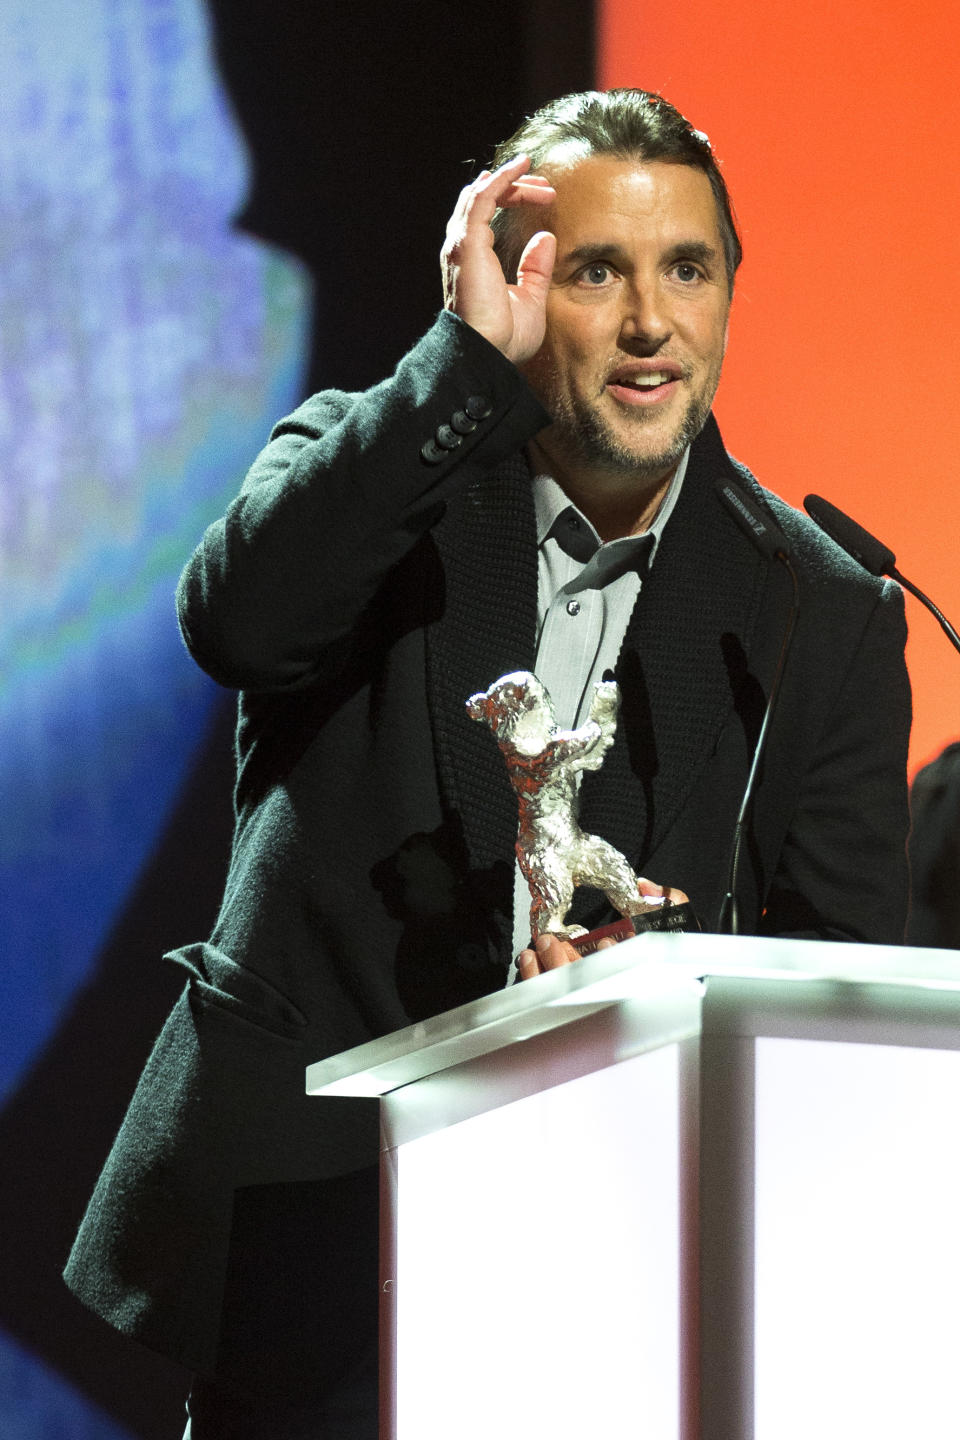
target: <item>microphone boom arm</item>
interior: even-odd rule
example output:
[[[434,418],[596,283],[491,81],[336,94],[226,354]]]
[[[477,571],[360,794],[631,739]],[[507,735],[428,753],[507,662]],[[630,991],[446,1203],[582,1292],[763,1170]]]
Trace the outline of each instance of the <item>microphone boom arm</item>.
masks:
[[[884,572],[913,595],[924,605],[937,620],[947,637],[956,649],[960,652],[960,636],[934,602],[900,572],[894,565]]]

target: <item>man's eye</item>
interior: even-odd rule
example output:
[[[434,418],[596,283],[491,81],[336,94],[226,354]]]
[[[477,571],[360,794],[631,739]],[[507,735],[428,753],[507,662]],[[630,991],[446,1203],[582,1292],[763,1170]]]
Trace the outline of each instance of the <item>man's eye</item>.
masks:
[[[699,278],[700,273],[696,266],[688,262],[679,262],[675,268],[675,272],[678,279],[685,283],[691,283]]]
[[[586,267],[581,274],[581,279],[590,286],[600,286],[606,284],[611,274],[610,267],[604,263],[597,262]]]

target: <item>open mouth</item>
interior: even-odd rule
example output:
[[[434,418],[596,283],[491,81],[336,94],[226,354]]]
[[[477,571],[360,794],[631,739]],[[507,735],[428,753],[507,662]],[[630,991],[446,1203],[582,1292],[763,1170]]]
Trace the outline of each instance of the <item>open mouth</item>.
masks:
[[[630,377],[616,377],[610,382],[615,385],[631,389],[644,390],[651,390],[668,383],[676,377],[664,371]]]
[[[675,385],[679,377],[671,371],[661,370],[629,375],[614,375],[607,382],[607,388],[618,398],[630,403],[641,403],[665,398]]]

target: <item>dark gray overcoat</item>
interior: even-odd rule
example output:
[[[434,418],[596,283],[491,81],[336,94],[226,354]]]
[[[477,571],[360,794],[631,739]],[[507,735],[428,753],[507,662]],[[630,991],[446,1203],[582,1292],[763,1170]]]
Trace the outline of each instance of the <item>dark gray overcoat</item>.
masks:
[[[201,666],[240,693],[236,832],[229,881],[213,936],[168,956],[185,970],[187,986],[161,1034],[91,1203],[66,1271],[72,1289],[112,1324],[193,1368],[251,1375],[267,1320],[220,1324],[224,1285],[239,1310],[269,1275],[290,1275],[268,1217],[292,1193],[317,1197],[318,1220],[289,1232],[317,1240],[304,1259],[301,1304],[317,1317],[303,1360],[314,1365],[318,1342],[347,1354],[357,1321],[348,1295],[369,1315],[377,1286],[349,1178],[377,1156],[374,1102],[306,1100],[305,1065],[502,986],[509,966],[515,802],[491,733],[467,718],[464,699],[510,670],[533,668],[537,574],[534,516],[522,446],[547,420],[516,370],[461,321],[444,314],[388,381],[361,396],[317,395],[279,425],[225,517],[210,527],[184,573],[179,594],[183,636]],[[902,937],[907,898],[905,761],[910,709],[902,598],[896,586],[869,577],[802,516],[765,491],[728,457],[712,418],[694,445],[684,486],[627,630],[617,670],[623,702],[617,740],[601,771],[585,778],[581,820],[626,853],[640,873],[687,890],[706,929],[717,924],[731,837],[785,623],[791,585],[782,567],[760,556],[716,497],[717,482],[732,477],[773,514],[791,541],[801,579],[801,610],[740,876],[742,927],[751,932],[893,943]],[[421,447],[472,397],[485,416],[444,459]],[[583,893],[576,918],[598,922],[597,896]]]

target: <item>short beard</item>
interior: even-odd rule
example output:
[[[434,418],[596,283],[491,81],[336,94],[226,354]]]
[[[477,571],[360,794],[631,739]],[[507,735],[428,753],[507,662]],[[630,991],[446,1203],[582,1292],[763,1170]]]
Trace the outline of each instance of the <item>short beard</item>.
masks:
[[[602,418],[592,409],[572,404],[566,397],[556,406],[554,414],[554,432],[568,452],[579,460],[601,468],[615,475],[636,477],[640,479],[657,479],[676,467],[688,447],[701,432],[710,412],[711,399],[702,397],[692,402],[675,436],[660,453],[640,455],[608,428]]]

